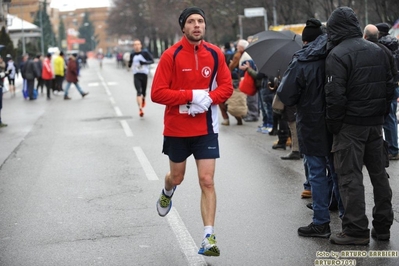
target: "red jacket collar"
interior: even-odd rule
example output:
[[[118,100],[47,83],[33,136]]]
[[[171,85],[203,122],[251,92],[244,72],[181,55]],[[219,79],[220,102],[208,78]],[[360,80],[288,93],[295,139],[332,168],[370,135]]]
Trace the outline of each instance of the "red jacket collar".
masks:
[[[183,36],[181,41],[182,41],[183,48],[185,49],[189,49],[190,51],[194,51],[196,46],[198,47],[197,50],[197,51],[203,48],[204,40],[201,40],[200,44],[196,45],[191,44],[188,40],[186,36]]]

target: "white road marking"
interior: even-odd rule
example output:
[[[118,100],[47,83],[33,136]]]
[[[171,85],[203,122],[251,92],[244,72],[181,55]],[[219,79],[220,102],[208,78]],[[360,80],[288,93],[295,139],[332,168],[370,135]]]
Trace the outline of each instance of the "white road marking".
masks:
[[[127,120],[120,120],[120,122],[122,126],[127,137],[133,137],[133,133],[128,124],[126,121]]]
[[[118,106],[114,106],[116,105],[116,103],[107,85],[102,76],[98,73],[98,76],[106,92],[109,97],[111,103],[114,107],[114,109],[116,113],[116,115],[120,117],[124,115],[123,114]],[[129,137],[133,137],[133,133],[131,129],[126,120],[121,120],[120,122],[124,131],[126,136]],[[98,83],[97,84],[98,86]]]
[[[199,265],[203,266],[207,265],[207,264],[203,257],[197,253],[198,249],[192,237],[188,231],[178,212],[174,206],[166,217],[170,227],[171,227],[178,241],[180,248],[184,254],[188,262],[188,266],[195,266]],[[132,147],[146,175],[148,180],[159,180],[154,170],[149,161],[145,155],[141,147]]]
[[[107,95],[111,96],[111,93],[108,87],[108,86],[101,75],[99,74],[98,73],[99,78],[101,81],[101,82],[104,87],[106,91]]]
[[[115,106],[114,105],[114,109],[115,111],[117,116],[122,116],[123,115],[119,107]]]
[[[98,87],[99,85],[99,83],[90,83],[89,82],[88,87]]]
[[[193,266],[201,265],[202,266],[208,265],[202,256],[198,254],[198,248],[195,243],[192,237],[188,231],[177,210],[173,206],[169,213],[166,217],[170,226],[172,229],[177,239],[181,249],[186,257],[188,261],[188,265]]]
[[[159,180],[151,164],[141,148],[142,147],[133,147],[134,152],[135,152],[138,159],[146,175],[148,180]]]
[[[108,82],[106,83],[110,86],[113,86],[119,84],[116,82]]]

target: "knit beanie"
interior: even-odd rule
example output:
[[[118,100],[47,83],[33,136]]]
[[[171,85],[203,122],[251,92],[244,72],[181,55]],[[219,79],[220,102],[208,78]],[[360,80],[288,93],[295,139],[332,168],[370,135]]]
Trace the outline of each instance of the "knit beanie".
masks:
[[[313,42],[318,36],[323,34],[322,28],[321,27],[322,25],[320,21],[314,18],[313,18],[306,20],[306,25],[302,32],[302,41]]]
[[[197,7],[193,6],[193,7],[186,8],[181,14],[179,17],[179,24],[181,28],[182,29],[183,29],[186,21],[189,16],[193,14],[197,14],[201,15],[204,19],[206,25],[206,20],[204,11],[201,9]]]

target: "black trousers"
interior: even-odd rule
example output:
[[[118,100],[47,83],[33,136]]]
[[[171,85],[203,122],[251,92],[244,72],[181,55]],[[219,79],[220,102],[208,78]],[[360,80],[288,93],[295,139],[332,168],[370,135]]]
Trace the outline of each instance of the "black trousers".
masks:
[[[29,99],[35,99],[34,94],[34,86],[35,80],[33,79],[28,79],[26,80],[27,84],[27,88]]]
[[[277,132],[278,140],[278,144],[285,144],[287,141],[290,134],[288,133],[290,133],[287,121],[284,118],[283,120],[282,114],[280,114],[273,112],[273,128],[278,128]]]
[[[44,85],[46,86],[47,94],[47,98],[50,98],[51,92],[53,81],[52,79],[50,80],[43,79]]]
[[[392,199],[392,192],[390,187],[387,173],[385,167],[385,161],[382,132],[382,125],[378,126],[361,126],[344,124],[338,134],[334,135],[332,151],[334,154],[334,164],[338,179],[339,190],[345,211],[342,221],[342,231],[350,236],[359,237],[370,237],[370,232],[368,225],[368,219],[365,212],[365,195],[362,170],[363,164],[367,168],[373,188],[374,200],[374,205],[372,213],[373,220],[372,223],[376,231],[381,234],[388,233],[393,222]]]
[[[56,75],[55,77],[55,81],[54,88],[52,89],[59,91],[63,91],[62,84],[63,84],[64,76]]]
[[[0,112],[2,108],[3,93],[3,86],[5,85],[1,85],[0,88]],[[0,121],[1,123],[1,118]]]

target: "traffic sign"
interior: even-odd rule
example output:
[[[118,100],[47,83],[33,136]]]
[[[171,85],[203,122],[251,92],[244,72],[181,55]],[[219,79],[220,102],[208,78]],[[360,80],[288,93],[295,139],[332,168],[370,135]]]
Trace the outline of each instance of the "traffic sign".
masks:
[[[244,13],[245,17],[251,18],[249,17],[255,17],[264,16],[266,12],[266,10],[264,8],[260,7],[258,8],[246,8],[244,9]]]

